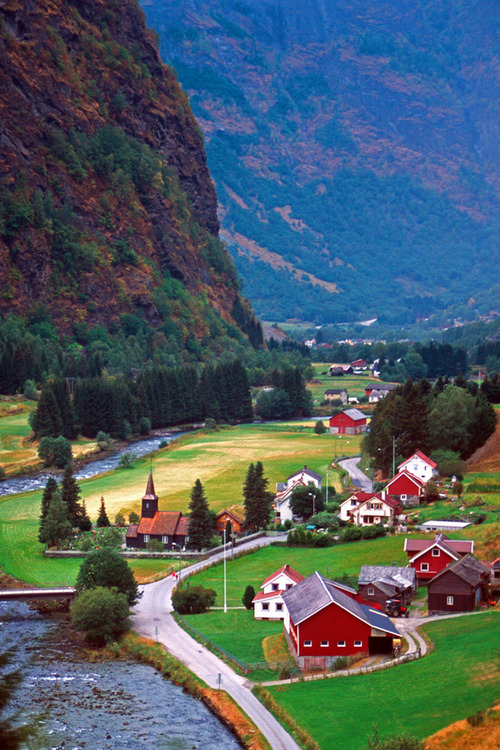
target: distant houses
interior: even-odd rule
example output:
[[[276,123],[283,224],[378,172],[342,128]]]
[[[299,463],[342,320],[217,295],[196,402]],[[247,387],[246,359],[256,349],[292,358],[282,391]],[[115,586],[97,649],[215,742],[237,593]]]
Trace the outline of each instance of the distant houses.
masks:
[[[324,393],[324,401],[327,402],[339,403],[344,405],[348,403],[348,391],[345,389],[327,389]]]
[[[409,558],[409,565],[415,569],[419,585],[424,584],[431,580],[449,564],[458,560],[466,554],[472,554],[474,550],[474,542],[470,540],[453,540],[441,533],[435,535],[433,540],[406,538],[404,548]]]
[[[403,605],[408,605],[411,601],[416,592],[417,585],[416,573],[414,569],[410,567],[387,566],[361,565],[358,581],[358,593],[365,603],[376,604],[384,608],[388,599],[399,599]]]
[[[295,472],[286,479],[284,483],[276,483],[276,490],[277,490],[274,502],[275,521],[282,523],[287,520],[293,521],[293,513],[290,504],[293,491],[296,487],[311,485],[321,490],[322,480],[321,475],[304,466],[304,468]]]

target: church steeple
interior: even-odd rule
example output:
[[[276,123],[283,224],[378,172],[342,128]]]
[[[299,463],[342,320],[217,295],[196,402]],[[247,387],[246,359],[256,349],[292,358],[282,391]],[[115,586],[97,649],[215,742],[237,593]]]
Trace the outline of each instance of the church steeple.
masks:
[[[158,497],[155,492],[152,470],[150,470],[145,494],[142,499],[142,508],[141,517],[153,518],[158,509]]]

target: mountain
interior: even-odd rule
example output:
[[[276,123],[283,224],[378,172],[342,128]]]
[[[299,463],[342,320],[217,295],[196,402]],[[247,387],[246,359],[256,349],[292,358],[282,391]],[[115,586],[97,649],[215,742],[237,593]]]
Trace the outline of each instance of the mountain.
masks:
[[[217,186],[222,237],[226,240],[256,312],[270,320],[290,318],[328,322],[377,318],[384,323],[406,324],[433,315],[444,320],[450,313],[471,319],[500,305],[500,292],[492,285],[499,272],[500,98],[498,42],[499,6],[495,0],[400,0],[198,0],[142,0],[148,23],[159,33],[161,57],[175,68],[205,135],[208,163]]]
[[[246,339],[235,325],[259,342],[259,330],[249,303],[239,295],[236,270],[219,236],[215,188],[207,167],[202,134],[173,72],[161,62],[153,34],[146,29],[143,12],[133,0],[5,0],[0,7],[0,311],[4,319],[10,312],[41,325],[36,331],[56,329],[61,334],[78,333],[82,341],[96,327],[135,335],[146,325],[158,329],[157,349],[171,341],[176,352],[190,344],[192,353],[209,340],[229,335],[243,343]]]

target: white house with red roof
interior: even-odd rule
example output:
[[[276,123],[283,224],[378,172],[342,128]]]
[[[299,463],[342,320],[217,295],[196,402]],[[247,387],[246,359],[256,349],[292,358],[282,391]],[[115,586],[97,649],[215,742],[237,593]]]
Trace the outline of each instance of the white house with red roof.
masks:
[[[388,617],[381,611],[362,604],[338,588],[334,581],[326,580],[317,571],[282,594],[285,607],[284,628],[288,644],[297,662],[305,669],[316,667],[325,668],[331,665],[336,657],[366,653],[370,654],[392,653],[394,637],[400,637],[398,630]]]
[[[398,473],[406,471],[424,483],[424,484],[431,479],[437,474],[437,465],[433,460],[428,457],[421,451],[417,450],[412,456],[401,463],[398,467]]]
[[[471,540],[453,540],[442,534],[436,534],[433,540],[406,538],[404,548],[409,558],[409,565],[415,569],[419,584],[426,583],[439,573],[449,564],[468,554],[473,554],[475,543]]]
[[[260,587],[262,590],[257,593],[253,600],[254,608],[254,619],[265,619],[278,620],[284,618],[284,607],[282,594],[304,579],[302,575],[292,568],[286,564],[266,578]]]
[[[276,486],[277,491],[274,502],[275,520],[282,523],[286,520],[293,521],[293,514],[290,505],[290,501],[293,490],[297,487],[306,486],[312,483],[316,488],[321,489],[322,480],[322,476],[310,469],[305,464],[304,468],[289,476],[284,483],[277,483]]]
[[[380,493],[367,493],[359,490],[340,504],[339,513],[341,520],[358,525],[363,526],[386,523],[394,526],[397,522],[401,513],[401,505],[397,499],[386,495],[384,491]]]

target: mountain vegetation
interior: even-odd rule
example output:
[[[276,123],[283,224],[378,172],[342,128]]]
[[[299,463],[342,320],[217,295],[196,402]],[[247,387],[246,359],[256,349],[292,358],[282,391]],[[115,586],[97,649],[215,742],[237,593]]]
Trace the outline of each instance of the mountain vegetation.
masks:
[[[147,360],[171,365],[203,359],[210,353],[262,345],[262,332],[247,301],[240,294],[235,267],[219,237],[215,189],[207,168],[202,134],[173,72],[159,58],[153,34],[146,29],[142,12],[134,0],[119,3],[114,0],[43,0],[30,7],[8,0],[0,8],[0,114],[2,122],[2,146],[0,158],[0,317],[1,390],[9,392],[24,387],[25,374],[38,383],[54,367],[54,358],[79,360],[87,375],[100,375],[105,350],[119,367],[139,367]]]
[[[209,165],[217,187],[222,232],[257,313],[271,320],[290,318],[319,322],[364,320],[377,317],[381,323],[404,325],[433,316],[436,323],[451,315],[469,318],[492,311],[500,301],[497,275],[499,230],[498,193],[500,185],[497,6],[494,0],[478,3],[454,0],[444,4],[426,0],[406,0],[403,4],[378,1],[289,2],[285,0],[185,0],[149,0],[143,4],[149,24],[159,33],[161,56],[175,68],[205,135]]]

